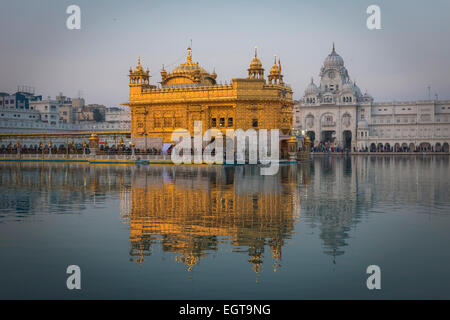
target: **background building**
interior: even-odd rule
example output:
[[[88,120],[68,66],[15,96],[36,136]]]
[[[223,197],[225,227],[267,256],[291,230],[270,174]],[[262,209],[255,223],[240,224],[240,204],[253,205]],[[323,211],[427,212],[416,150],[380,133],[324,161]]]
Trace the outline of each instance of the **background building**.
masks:
[[[0,133],[29,133],[52,132],[107,131],[115,132],[120,131],[125,132],[129,132],[131,127],[129,111],[128,108],[115,108],[108,120],[106,120],[106,106],[95,104],[85,105],[84,98],[72,98],[65,96],[61,93],[53,100],[50,96],[44,101],[41,95],[35,95],[32,88],[23,87],[19,87],[19,91],[13,94],[0,92]]]
[[[40,115],[41,122],[46,123],[52,126],[59,124],[59,108],[57,100],[52,100],[49,96],[47,100],[43,100],[35,101],[30,102],[30,107],[34,110],[38,111]]]
[[[105,115],[105,122],[111,124],[119,125],[120,128],[128,128],[128,130],[131,126],[131,120],[130,111],[128,107],[112,107],[110,108],[106,108]]]
[[[294,128],[298,131],[306,131],[316,148],[321,142],[333,147],[337,147],[360,150],[365,149],[382,151],[386,150],[403,151],[425,150],[449,151],[450,135],[450,101],[430,100],[419,101],[375,103],[372,97],[368,93],[362,94],[355,81],[351,81],[343,60],[341,56],[337,54],[333,45],[332,51],[325,60],[320,72],[320,83],[318,87],[311,78],[311,82],[305,90],[303,98],[294,106]]]

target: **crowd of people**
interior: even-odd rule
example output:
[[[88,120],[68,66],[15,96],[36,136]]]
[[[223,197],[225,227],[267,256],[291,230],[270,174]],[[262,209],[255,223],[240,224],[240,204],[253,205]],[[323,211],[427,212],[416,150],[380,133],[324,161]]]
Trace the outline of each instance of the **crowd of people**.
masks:
[[[68,150],[65,145],[56,146],[52,146],[44,145],[46,146],[39,145],[21,146],[9,144],[8,146],[2,145],[0,149],[0,154],[16,154],[20,152],[22,154],[68,154],[66,153],[73,154],[83,154],[83,146],[68,145]],[[85,147],[84,151],[87,154],[91,153],[88,147]]]
[[[312,152],[331,153],[347,153],[351,151],[355,153],[374,152],[387,153],[400,152],[445,152],[444,148],[437,150],[432,146],[422,147],[424,146],[417,146],[413,148],[406,146],[391,147],[389,144],[383,145],[360,148],[353,147],[353,149],[340,146],[332,146],[329,142],[325,142],[321,141],[316,147],[312,147],[311,150]]]
[[[0,146],[0,154],[18,154],[20,150],[20,154],[90,154],[91,151],[88,145],[75,144],[63,145],[56,146],[56,145],[48,146],[50,145],[25,145],[10,144]],[[100,145],[96,153],[100,155],[115,155],[120,154],[131,155],[133,151],[132,146],[120,145],[115,145],[111,146],[105,145]],[[135,148],[135,154],[162,155],[162,150],[154,148],[143,149]],[[170,154],[171,150],[170,148],[167,153]]]
[[[334,152],[340,153],[347,152],[351,151],[347,148],[346,148],[339,146],[334,146],[330,145],[330,143],[326,141],[325,142],[321,141],[316,147],[312,147],[311,150],[313,152],[323,152],[327,153],[331,152],[335,153]]]

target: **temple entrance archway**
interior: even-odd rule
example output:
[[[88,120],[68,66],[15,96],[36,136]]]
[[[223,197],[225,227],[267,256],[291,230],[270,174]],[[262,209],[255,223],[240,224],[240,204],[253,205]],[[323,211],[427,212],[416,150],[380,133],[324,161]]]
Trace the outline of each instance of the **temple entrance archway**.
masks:
[[[382,143],[378,143],[377,147],[377,151],[379,152],[383,151],[383,144]]]
[[[421,143],[420,143],[419,147],[421,152],[431,151],[431,144],[427,142],[423,142]]]
[[[441,152],[442,151],[442,147],[440,143],[438,143],[440,142],[436,143],[435,147],[435,151],[437,152]]]
[[[346,130],[343,132],[343,136],[344,148],[349,149],[351,149],[352,137],[352,132],[348,130]]]
[[[327,142],[331,144],[332,143],[335,141],[335,131],[322,131],[322,135],[321,140],[323,142]]]
[[[370,146],[370,152],[375,152],[376,151],[376,147],[375,143],[372,143]]]
[[[406,152],[408,147],[407,143],[403,143],[402,146],[402,151],[405,152]]]
[[[315,146],[314,142],[315,140],[315,132],[313,131],[309,131],[308,130],[307,135],[309,138],[311,142],[311,146]]]
[[[445,142],[444,144],[443,142],[442,151],[448,153],[450,150],[449,151],[450,147],[449,149],[449,143]]]

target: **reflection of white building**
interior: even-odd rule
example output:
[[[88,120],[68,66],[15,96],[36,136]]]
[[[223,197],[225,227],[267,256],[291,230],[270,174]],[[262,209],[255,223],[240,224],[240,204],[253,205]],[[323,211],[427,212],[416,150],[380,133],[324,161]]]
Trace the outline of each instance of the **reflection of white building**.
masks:
[[[372,97],[366,93],[362,94],[355,82],[351,81],[341,56],[337,54],[333,45],[332,51],[326,58],[320,72],[320,83],[318,87],[313,81],[308,85],[300,102],[294,108],[294,129],[306,131],[316,147],[320,142],[327,141],[333,146],[361,149],[367,148],[371,150],[408,148],[412,151],[417,148],[428,150],[444,150],[448,152],[450,140],[450,101],[428,100],[422,101],[375,103]]]

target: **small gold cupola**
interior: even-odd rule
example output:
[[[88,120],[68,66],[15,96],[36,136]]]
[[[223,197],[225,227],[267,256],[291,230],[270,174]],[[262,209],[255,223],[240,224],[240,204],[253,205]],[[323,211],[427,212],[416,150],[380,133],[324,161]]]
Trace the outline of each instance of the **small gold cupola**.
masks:
[[[161,81],[164,82],[166,80],[167,76],[167,72],[164,67],[164,65],[162,65],[161,76]]]
[[[283,82],[283,77],[281,73],[281,66],[280,59],[278,59],[278,65],[277,62],[277,57],[278,56],[274,55],[274,64],[270,70],[270,75],[269,73],[268,79],[270,84],[282,84]]]
[[[129,86],[132,87],[136,87],[149,88],[151,87],[149,77],[150,79],[150,71],[147,67],[147,70],[144,70],[143,66],[141,64],[141,60],[139,56],[138,61],[138,63],[135,69],[130,68],[129,73]]]
[[[254,57],[251,62],[248,71],[248,78],[251,79],[263,79],[264,77],[264,70],[262,66],[262,64],[260,60],[257,56],[257,48],[255,45],[255,53]]]
[[[212,72],[211,76],[215,81],[217,77],[217,75],[215,71],[215,67],[213,70],[213,74]]]

